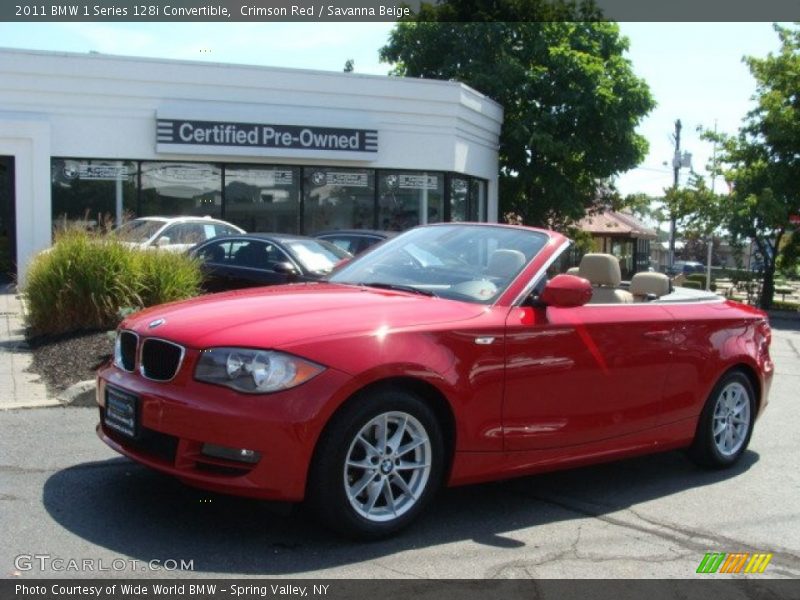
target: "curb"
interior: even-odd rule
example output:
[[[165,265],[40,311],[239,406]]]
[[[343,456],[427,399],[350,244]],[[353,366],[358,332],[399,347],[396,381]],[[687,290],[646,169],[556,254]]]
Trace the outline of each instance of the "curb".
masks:
[[[77,382],[57,395],[56,399],[64,406],[77,406],[90,407],[95,405],[96,383],[94,379]]]
[[[788,311],[771,309],[766,311],[769,317],[770,321],[774,320],[785,321],[800,321],[800,312],[796,311]]]
[[[0,404],[0,412],[10,410],[46,408],[49,407],[63,406],[63,404],[57,400],[38,400],[36,401],[29,401],[5,403]]]

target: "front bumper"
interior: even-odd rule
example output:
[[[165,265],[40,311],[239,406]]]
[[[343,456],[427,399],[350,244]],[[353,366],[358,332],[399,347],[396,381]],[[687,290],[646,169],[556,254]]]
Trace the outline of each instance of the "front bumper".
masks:
[[[99,438],[114,450],[156,470],[175,476],[187,484],[218,492],[281,501],[298,501],[303,500],[308,469],[316,442],[327,420],[346,395],[350,376],[329,368],[313,379],[291,390],[265,395],[241,394],[227,388],[198,382],[191,377],[194,361],[189,359],[175,379],[167,383],[155,382],[109,365],[98,372],[97,401],[100,408],[100,421],[96,428]],[[139,432],[134,439],[108,427],[104,422],[106,390],[110,386],[136,396]],[[204,444],[256,451],[261,457],[254,463],[203,454]]]

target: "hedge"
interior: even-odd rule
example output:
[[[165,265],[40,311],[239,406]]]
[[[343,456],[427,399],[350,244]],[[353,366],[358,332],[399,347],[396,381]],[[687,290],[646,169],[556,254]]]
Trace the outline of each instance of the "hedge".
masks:
[[[111,238],[99,237],[79,231],[68,231],[60,234],[52,248],[36,256],[28,270],[24,290],[27,307],[27,319],[32,335],[53,335],[85,330],[113,329],[120,320],[120,311],[141,308],[160,303],[192,297],[199,293],[202,276],[197,262],[185,255],[158,250],[146,250],[128,247]]]

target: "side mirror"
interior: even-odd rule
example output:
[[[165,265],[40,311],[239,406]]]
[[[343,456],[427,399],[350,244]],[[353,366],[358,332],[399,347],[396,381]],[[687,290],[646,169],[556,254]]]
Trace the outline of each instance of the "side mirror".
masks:
[[[168,246],[171,242],[171,238],[168,236],[161,236],[156,240],[155,245],[159,247]]]
[[[272,267],[273,271],[280,274],[284,274],[290,276],[297,275],[297,271],[295,267],[290,261],[286,261],[275,263]]]
[[[539,297],[540,301],[547,306],[562,307],[564,308],[581,306],[587,303],[591,299],[593,291],[591,285],[588,280],[577,276],[565,274],[561,274],[548,281]]]

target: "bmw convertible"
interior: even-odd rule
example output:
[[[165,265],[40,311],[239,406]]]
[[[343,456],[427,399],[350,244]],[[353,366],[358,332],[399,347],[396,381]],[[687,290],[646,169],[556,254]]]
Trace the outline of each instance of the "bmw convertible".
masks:
[[[577,268],[563,274],[569,239],[556,232],[516,226],[448,223],[413,228],[341,267],[325,281],[234,291],[153,307],[125,318],[118,329],[113,360],[98,372],[99,436],[108,446],[140,463],[203,489],[257,498],[305,503],[325,524],[345,534],[367,540],[389,535],[412,522],[441,488],[519,476],[667,450],[686,449],[692,459],[706,468],[727,468],[738,461],[747,448],[756,418],[765,408],[774,366],[769,354],[771,332],[764,312],[705,292],[674,287],[664,274],[642,273],[623,283],[615,256],[587,253]]]

